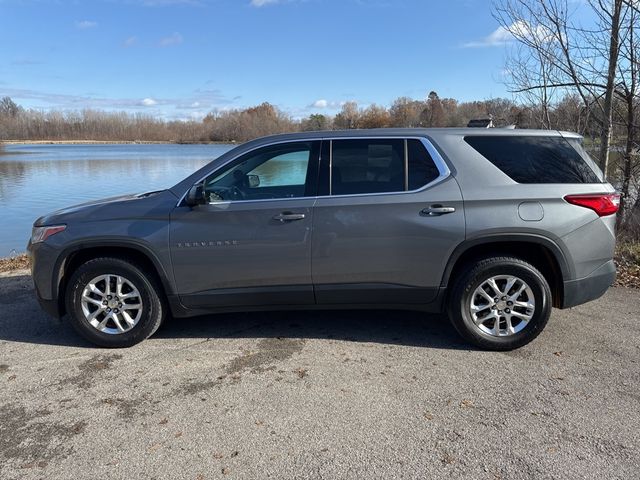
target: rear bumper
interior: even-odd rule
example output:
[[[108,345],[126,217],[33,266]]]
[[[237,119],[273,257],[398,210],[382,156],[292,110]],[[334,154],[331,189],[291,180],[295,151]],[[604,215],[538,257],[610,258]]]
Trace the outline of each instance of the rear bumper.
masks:
[[[612,259],[601,266],[589,275],[581,279],[566,281],[564,283],[564,296],[561,308],[570,308],[596,299],[602,296],[610,286],[614,283],[616,276],[616,268]]]

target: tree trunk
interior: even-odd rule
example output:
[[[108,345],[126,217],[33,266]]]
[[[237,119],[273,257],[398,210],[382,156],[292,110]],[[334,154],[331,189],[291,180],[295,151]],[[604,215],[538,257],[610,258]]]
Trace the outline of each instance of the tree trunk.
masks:
[[[616,72],[619,50],[619,38],[620,22],[623,0],[614,0],[614,8],[612,16],[610,45],[609,52],[609,62],[603,112],[603,126],[601,134],[600,153],[600,166],[606,179],[608,169],[611,134],[611,130],[613,118],[613,98],[615,86]]]
[[[631,225],[636,212],[631,211],[632,215],[628,215],[628,207],[630,203],[630,185],[633,175],[633,167],[632,156],[635,145],[636,127],[636,111],[640,105],[636,100],[637,82],[638,81],[637,74],[640,64],[636,63],[636,56],[638,45],[635,38],[635,28],[636,18],[635,11],[631,10],[629,13],[627,40],[628,44],[627,53],[624,59],[629,62],[629,77],[628,86],[625,82],[626,129],[627,136],[624,156],[622,185],[619,214],[617,220],[617,225],[625,230],[633,230],[633,225]],[[638,198],[640,201],[640,194]]]
[[[632,156],[634,144],[634,135],[635,131],[634,118],[634,96],[632,92],[628,92],[626,97],[627,115],[627,137],[624,156],[623,171],[623,177],[620,202],[620,206],[617,221],[618,226],[626,226],[625,220],[627,203],[629,199],[629,192],[632,173]]]
[[[640,240],[640,196],[639,194],[632,208],[628,212],[627,219],[625,223],[625,236],[632,239],[637,241]]]

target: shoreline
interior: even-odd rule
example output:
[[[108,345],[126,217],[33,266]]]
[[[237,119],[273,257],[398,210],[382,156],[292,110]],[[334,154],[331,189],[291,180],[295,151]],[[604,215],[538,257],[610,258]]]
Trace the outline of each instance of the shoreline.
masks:
[[[219,141],[197,142],[167,141],[150,141],[146,140],[142,141],[122,140],[0,140],[0,144],[9,145],[106,145],[125,144],[129,145],[142,144],[150,144],[193,145],[200,144],[204,145],[213,144],[234,144],[239,143],[231,141],[227,142]]]

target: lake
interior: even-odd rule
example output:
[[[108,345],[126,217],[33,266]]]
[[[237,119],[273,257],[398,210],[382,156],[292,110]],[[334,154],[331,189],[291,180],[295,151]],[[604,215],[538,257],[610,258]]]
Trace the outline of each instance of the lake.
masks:
[[[40,216],[60,208],[87,201],[122,194],[137,193],[168,188],[212,160],[234,147],[233,145],[214,144],[208,145],[144,144],[79,145],[63,144],[49,145],[41,144],[5,145],[5,154],[0,155],[0,194],[1,210],[0,257],[25,251],[33,222]]]

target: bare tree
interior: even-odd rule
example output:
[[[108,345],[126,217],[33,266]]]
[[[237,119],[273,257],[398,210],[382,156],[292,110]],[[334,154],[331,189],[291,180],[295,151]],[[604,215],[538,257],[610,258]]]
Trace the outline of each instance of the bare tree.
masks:
[[[425,107],[425,103],[421,101],[416,100],[406,97],[400,97],[393,102],[389,111],[391,125],[395,127],[421,127],[421,114]]]
[[[358,128],[382,128],[390,126],[390,116],[389,112],[386,108],[373,104],[361,111],[358,123]]]
[[[618,64],[618,82],[615,88],[621,98],[621,109],[619,115],[626,137],[623,160],[621,167],[621,201],[618,222],[623,229],[639,233],[640,224],[632,225],[631,223],[637,222],[640,213],[631,216],[627,215],[629,207],[634,204],[634,198],[640,199],[637,182],[640,175],[640,163],[638,159],[640,147],[637,142],[638,137],[640,110],[640,37],[637,30],[640,19],[640,12],[629,3],[622,35],[620,41],[620,60]]]
[[[601,168],[606,175],[608,171],[611,135],[613,119],[613,99],[616,80],[616,73],[620,48],[620,31],[622,16],[623,0],[614,0],[612,6],[604,3],[604,0],[589,0],[590,4],[599,17],[602,30],[608,34],[609,51],[608,52],[608,67],[606,79],[606,85],[604,93],[602,130],[599,155]]]
[[[10,97],[6,96],[0,99],[0,117],[6,117],[15,118],[20,111],[20,108]]]
[[[356,102],[346,102],[342,107],[341,111],[335,116],[334,123],[334,128],[339,129],[353,129],[358,128],[358,124],[360,117],[360,113]]]
[[[557,103],[556,101],[550,113],[553,118],[552,123],[555,127],[579,133],[585,135],[589,122],[589,110],[583,104],[580,98],[575,94],[569,94],[562,97]]]
[[[599,163],[606,175],[608,169],[611,132],[613,117],[613,101],[619,52],[620,28],[623,23],[625,7],[631,0],[589,0],[587,4],[598,20],[591,28],[584,27],[574,20],[569,0],[499,0],[495,7],[494,14],[501,26],[512,35],[530,56],[521,62],[521,66],[537,64],[539,73],[533,76],[518,78],[516,82],[522,84],[514,92],[547,91],[552,88],[570,89],[578,93],[586,108],[590,110],[595,106],[600,127],[600,148]]]
[[[331,122],[330,118],[325,115],[321,114],[312,114],[305,119],[301,121],[300,127],[302,131],[313,131],[328,130],[331,126]]]
[[[443,106],[437,92],[431,91],[428,95],[425,108],[422,114],[422,124],[428,127],[444,127],[446,122]]]
[[[529,108],[535,119],[535,128],[552,129],[552,124],[550,114],[553,98],[558,88],[553,87],[551,79],[555,76],[554,66],[545,53],[546,44],[549,40],[548,36],[543,33],[531,28],[529,24],[522,23],[511,27],[529,40],[530,44],[517,43],[510,52],[506,62],[507,66],[505,70],[506,85],[511,91],[520,92],[520,98]],[[529,89],[533,85],[537,85],[540,88]]]

